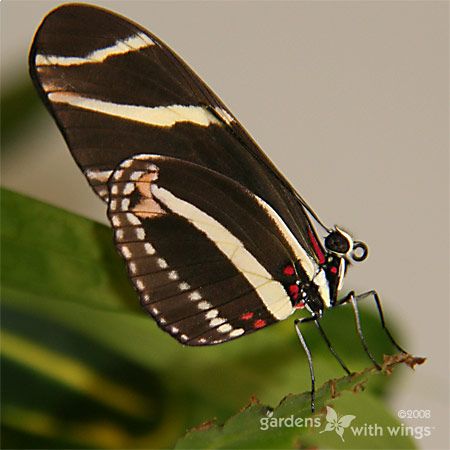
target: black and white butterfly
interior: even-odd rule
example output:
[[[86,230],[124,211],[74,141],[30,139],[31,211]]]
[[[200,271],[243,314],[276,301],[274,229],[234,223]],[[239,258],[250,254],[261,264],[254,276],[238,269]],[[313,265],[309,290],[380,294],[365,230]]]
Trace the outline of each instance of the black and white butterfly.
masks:
[[[196,346],[218,344],[248,334],[291,316],[297,309],[306,308],[311,316],[295,321],[297,333],[307,354],[313,381],[312,358],[298,326],[301,321],[314,321],[331,350],[348,373],[347,368],[335,353],[318,320],[327,308],[350,302],[354,308],[358,333],[368,354],[376,364],[365,343],[359,321],[357,300],[373,296],[384,328],[384,321],[379,300],[375,290],[355,297],[352,292],[337,300],[349,261],[363,261],[368,255],[367,247],[339,227],[327,228],[265,155],[223,103],[180,58],[155,36],[128,20],[108,11],[88,5],[70,4],[59,7],[47,15],[36,33],[30,54],[30,72],[36,87],[64,136],[74,158],[91,186],[106,204],[117,248],[125,260],[131,280],[144,307],[162,328],[183,344]],[[326,232],[322,240],[316,229]]]

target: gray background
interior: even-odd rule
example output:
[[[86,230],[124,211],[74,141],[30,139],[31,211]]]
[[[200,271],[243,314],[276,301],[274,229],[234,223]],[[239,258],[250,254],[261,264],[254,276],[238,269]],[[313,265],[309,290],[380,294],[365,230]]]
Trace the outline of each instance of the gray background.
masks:
[[[433,435],[420,443],[423,448],[448,448],[449,311],[448,144],[448,48],[448,2],[133,2],[91,1],[127,16],[155,33],[180,55],[216,91],[271,158],[327,224],[341,224],[371,247],[370,259],[350,271],[345,285],[360,291],[375,288],[381,293],[387,315],[396,320],[411,353],[427,356],[430,360],[413,374],[406,370],[391,402],[394,409],[431,409],[432,419],[427,421],[410,421],[409,424],[434,426]],[[2,165],[2,185],[105,222],[104,207],[93,195],[73,162],[59,133],[48,115],[42,115],[33,129],[19,140]],[[55,1],[3,1],[1,5],[2,21],[2,77],[4,89],[26,73],[27,51],[35,30],[46,13],[61,2]]]

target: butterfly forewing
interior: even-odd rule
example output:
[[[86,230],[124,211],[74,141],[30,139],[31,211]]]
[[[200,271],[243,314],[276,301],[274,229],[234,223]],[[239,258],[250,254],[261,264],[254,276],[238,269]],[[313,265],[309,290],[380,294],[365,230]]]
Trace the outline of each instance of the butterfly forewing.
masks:
[[[61,130],[75,159],[97,194],[106,201],[108,196],[106,185],[108,178],[119,163],[138,153],[161,154],[196,163],[233,179],[263,199],[274,208],[312,259],[319,260],[310,236],[316,236],[308,218],[293,189],[272,164],[222,102],[183,61],[155,36],[130,21],[100,8],[79,4],[62,6],[47,15],[36,34],[30,54],[30,72],[38,90]]]

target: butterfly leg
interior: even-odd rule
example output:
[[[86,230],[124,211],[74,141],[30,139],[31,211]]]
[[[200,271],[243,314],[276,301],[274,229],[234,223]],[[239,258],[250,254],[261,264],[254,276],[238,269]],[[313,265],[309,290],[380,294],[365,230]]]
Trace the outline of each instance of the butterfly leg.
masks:
[[[363,347],[365,352],[371,360],[376,368],[379,370],[383,369],[379,365],[370,351],[368,347],[362,330],[359,311],[356,299],[360,296],[355,297],[354,293],[352,290],[346,297],[339,301],[338,306],[350,302],[352,306],[355,318],[356,329],[361,343]]]
[[[360,339],[362,345],[366,353],[369,357],[377,369],[380,370],[383,368],[379,365],[370,351],[368,347],[363,333],[361,324],[359,311],[355,297],[356,296],[351,296],[350,300],[349,300],[352,306],[354,313],[357,332]]]
[[[313,320],[317,320],[317,318],[314,314],[313,316],[295,320],[294,325],[299,339],[306,354],[308,361],[310,373],[311,381],[311,411],[314,412],[315,410],[315,378],[312,358],[311,353],[301,332],[299,326],[301,323],[308,322]]]
[[[382,307],[380,299],[378,293],[374,290],[372,290],[355,296],[353,291],[349,293],[346,297],[339,302],[339,305],[347,302],[350,296],[354,297],[356,301],[359,301],[369,297],[372,297],[375,302],[376,306],[379,316],[382,327],[392,344],[401,352],[407,354],[408,352],[401,347],[395,340],[386,325],[385,321]]]

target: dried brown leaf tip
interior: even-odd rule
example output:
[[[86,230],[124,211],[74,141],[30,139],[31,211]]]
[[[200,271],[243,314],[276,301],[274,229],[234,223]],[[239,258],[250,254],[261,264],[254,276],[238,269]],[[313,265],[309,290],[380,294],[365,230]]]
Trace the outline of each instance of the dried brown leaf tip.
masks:
[[[415,369],[415,366],[418,365],[422,365],[426,360],[426,358],[422,357],[415,357],[411,355],[407,355],[407,359],[404,361],[411,369]]]
[[[330,393],[331,398],[336,398],[336,397],[338,394],[336,388],[336,380],[334,379],[332,379],[329,381]]]
[[[352,389],[353,392],[356,393],[363,391],[364,391],[365,387],[367,383],[367,380],[364,380],[359,383],[355,384]]]
[[[215,418],[211,420],[208,420],[190,429],[189,432],[205,431],[216,425],[216,418]]]
[[[420,357],[416,357],[409,354],[400,353],[393,355],[384,355],[383,359],[383,370],[388,374],[392,373],[393,367],[396,365],[403,363],[407,365],[411,368],[414,369],[416,365],[422,365],[426,360],[426,358]]]
[[[254,405],[260,405],[260,401],[259,400],[256,396],[252,395],[249,400],[248,404],[247,404],[238,411],[241,412],[242,412]]]

